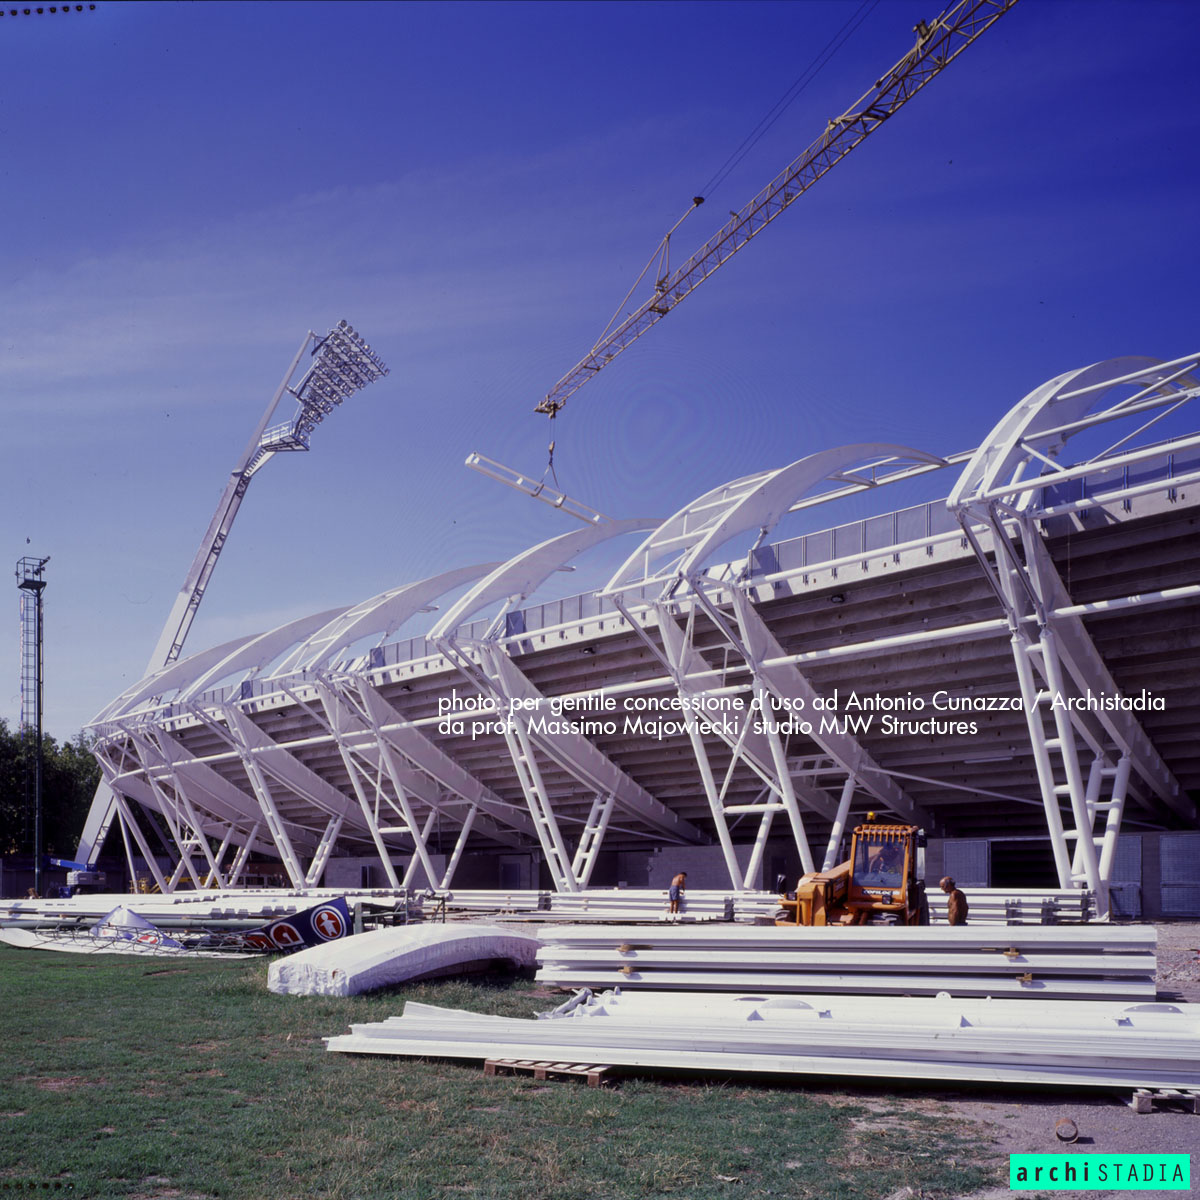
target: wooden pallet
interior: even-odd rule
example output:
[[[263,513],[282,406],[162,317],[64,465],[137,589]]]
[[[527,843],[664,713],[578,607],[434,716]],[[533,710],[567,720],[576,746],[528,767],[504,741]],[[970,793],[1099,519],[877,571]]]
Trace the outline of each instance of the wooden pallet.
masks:
[[[552,1078],[569,1077],[586,1079],[589,1086],[596,1087],[603,1086],[613,1078],[610,1066],[606,1065],[559,1062],[548,1060],[523,1060],[504,1058],[488,1058],[484,1064],[484,1073],[488,1076],[513,1073],[531,1073],[535,1080],[543,1081]]]
[[[1135,1113],[1143,1114],[1152,1112],[1155,1104],[1180,1104],[1185,1112],[1200,1113],[1200,1091],[1189,1089],[1153,1089],[1139,1088],[1133,1093],[1130,1103]]]

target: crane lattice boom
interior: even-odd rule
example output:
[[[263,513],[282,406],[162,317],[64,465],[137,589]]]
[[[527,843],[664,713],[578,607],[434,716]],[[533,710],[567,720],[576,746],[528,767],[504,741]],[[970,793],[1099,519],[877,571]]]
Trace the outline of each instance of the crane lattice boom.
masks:
[[[580,387],[672,309],[893,114],[1018,1],[1014,0],[964,0],[930,22],[917,25],[917,45],[844,114],[830,121],[821,135],[786,169],[737,213],[687,261],[657,283],[653,295],[604,337],[554,387],[534,411],[554,416]]]

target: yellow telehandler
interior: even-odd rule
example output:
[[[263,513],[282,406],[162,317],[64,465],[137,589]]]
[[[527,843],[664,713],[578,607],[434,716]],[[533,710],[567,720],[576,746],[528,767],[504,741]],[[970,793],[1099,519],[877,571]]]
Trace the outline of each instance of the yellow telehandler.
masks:
[[[878,923],[916,925],[929,924],[929,912],[923,877],[924,835],[915,825],[877,823],[874,813],[868,813],[867,822],[853,829],[850,859],[828,870],[808,873],[800,878],[794,891],[780,895],[780,910],[775,917],[775,924],[812,926]]]

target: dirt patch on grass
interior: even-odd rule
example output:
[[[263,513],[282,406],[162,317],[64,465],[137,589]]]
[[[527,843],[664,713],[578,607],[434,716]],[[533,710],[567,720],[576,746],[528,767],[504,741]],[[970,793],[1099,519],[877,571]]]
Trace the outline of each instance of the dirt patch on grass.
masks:
[[[894,1132],[908,1130],[910,1126],[903,1117],[896,1115],[881,1115],[869,1117],[849,1117],[849,1123],[858,1132],[862,1133],[871,1132]]]
[[[152,1186],[154,1191],[135,1193],[132,1200],[164,1200],[169,1197],[179,1197],[183,1194],[179,1189],[170,1186],[171,1180],[164,1177],[155,1177],[151,1176],[138,1181],[143,1187]]]
[[[62,1077],[37,1077],[27,1078],[24,1082],[32,1082],[40,1090],[55,1092],[70,1091],[85,1087],[106,1086],[108,1080],[79,1076],[66,1076]]]
[[[178,1188],[169,1186],[170,1180],[162,1179],[161,1184],[167,1186],[160,1186],[150,1191],[137,1192],[130,1195],[130,1200],[211,1200],[208,1194],[185,1192]],[[140,1181],[142,1187],[159,1182],[153,1178]]]
[[[1162,1107],[1149,1114],[1135,1114],[1127,1102],[1129,1093],[1073,1093],[1064,1089],[997,1089],[963,1086],[922,1089],[911,1087],[885,1091],[864,1087],[838,1093],[839,1100],[850,1100],[869,1110],[870,1115],[850,1118],[856,1133],[880,1138],[878,1147],[865,1146],[859,1151],[869,1157],[887,1149],[892,1136],[919,1133],[918,1122],[932,1118],[939,1129],[956,1128],[962,1145],[947,1163],[969,1161],[993,1171],[998,1178],[1006,1178],[1010,1153],[1099,1153],[1122,1154],[1187,1152],[1195,1143],[1200,1117]],[[1013,1193],[1003,1186],[955,1196],[958,1200],[1011,1200]],[[1079,1139],[1071,1145],[1057,1140],[1055,1127],[1060,1118],[1070,1118],[1078,1128]],[[1145,1200],[1170,1200],[1171,1192],[1147,1191],[1138,1194]],[[913,1160],[924,1156],[922,1152],[909,1149],[898,1152]],[[1067,1200],[1083,1193],[1052,1193]],[[1050,1194],[1038,1193],[1032,1200],[1047,1200]]]

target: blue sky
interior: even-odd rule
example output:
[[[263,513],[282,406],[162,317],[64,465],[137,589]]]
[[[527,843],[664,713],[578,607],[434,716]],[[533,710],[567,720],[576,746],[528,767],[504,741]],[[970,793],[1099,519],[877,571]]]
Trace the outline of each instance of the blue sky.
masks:
[[[469,450],[540,473],[551,428],[531,408],[594,341],[668,226],[859,7],[857,0],[679,3],[283,3],[98,3],[93,12],[0,18],[0,369],[5,435],[0,442],[1,528],[9,559],[50,554],[46,600],[46,729],[67,738],[141,673],[228,473],[306,331],[348,318],[392,369],[316,431],[311,454],[278,457],[255,479],[188,643],[190,651],[471,561],[501,559],[574,523],[462,467]],[[1173,358],[1196,349],[1200,111],[1191,82],[1200,49],[1200,18],[1192,3],[1023,0],[926,90],[570,403],[553,428],[563,489],[614,516],[666,515],[719,482],[844,442],[887,439],[945,453],[975,446],[1009,406],[1049,376],[1120,353]],[[672,242],[676,262],[693,250],[911,47],[915,21],[935,15],[936,5],[884,0]],[[11,588],[9,665],[0,684],[0,717],[17,718],[17,591]],[[582,570],[561,592],[603,582]]]

